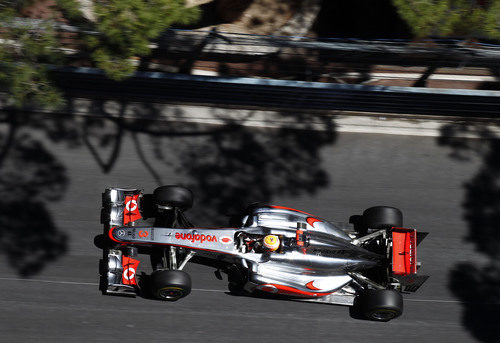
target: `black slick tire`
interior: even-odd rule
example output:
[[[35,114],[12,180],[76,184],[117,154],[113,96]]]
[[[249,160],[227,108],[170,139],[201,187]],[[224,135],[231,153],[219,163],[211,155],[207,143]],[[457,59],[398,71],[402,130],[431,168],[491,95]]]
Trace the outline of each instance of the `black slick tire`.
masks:
[[[403,223],[403,217],[402,212],[398,209],[393,207],[383,206],[377,206],[366,209],[363,213],[363,218],[364,226],[368,229],[377,230],[389,228],[394,227],[402,227]]]
[[[380,289],[382,290],[367,290],[357,296],[354,303],[357,311],[359,313],[368,320],[386,322],[400,316],[403,312],[403,300],[401,295],[398,291],[394,290]]]
[[[174,207],[178,208],[182,210],[186,210],[192,207],[193,203],[193,193],[187,188],[181,186],[173,185],[168,185],[159,187],[154,190],[153,196],[155,204],[161,206],[167,206]]]
[[[191,291],[191,278],[186,272],[178,270],[157,270],[151,274],[151,291],[153,296],[158,299],[168,301],[176,301],[188,295]]]

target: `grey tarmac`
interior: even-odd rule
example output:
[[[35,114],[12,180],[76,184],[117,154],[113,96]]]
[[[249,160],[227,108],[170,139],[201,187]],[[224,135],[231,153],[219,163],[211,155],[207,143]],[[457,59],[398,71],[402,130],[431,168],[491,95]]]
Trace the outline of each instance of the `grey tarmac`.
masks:
[[[461,263],[473,264],[479,270],[491,262],[491,257],[479,248],[487,241],[499,238],[479,235],[471,242],[471,189],[485,168],[498,176],[488,160],[492,141],[484,139],[460,139],[464,146],[460,150],[450,138],[406,135],[338,132],[329,124],[330,130],[313,131],[289,129],[244,127],[230,122],[216,125],[185,123],[164,125],[161,121],[90,119],[31,114],[16,129],[14,142],[0,164],[4,223],[20,217],[12,226],[2,227],[0,239],[2,257],[0,261],[0,325],[2,342],[196,342],[305,342],[472,342],[483,339],[478,324],[464,321],[470,302],[451,284]],[[99,220],[101,193],[108,186],[138,187],[150,192],[159,184],[186,184],[195,190],[195,206],[186,214],[198,225],[227,225],[224,208],[235,209],[237,201],[265,201],[314,213],[326,219],[341,221],[374,205],[393,205],[403,210],[406,226],[430,232],[417,251],[423,266],[419,272],[432,276],[417,293],[405,296],[405,310],[402,317],[388,323],[377,323],[352,319],[346,307],[228,295],[226,280],[217,280],[211,268],[188,263],[187,270],[192,276],[194,289],[191,295],[177,302],[162,302],[141,297],[129,298],[102,295],[98,289],[98,263],[102,253],[93,243],[102,230]],[[43,208],[43,215],[34,210],[23,213],[16,204],[23,201]],[[0,128],[0,141],[4,142],[12,126],[5,125]],[[34,195],[31,201],[23,192]],[[46,224],[30,226],[37,221]]]

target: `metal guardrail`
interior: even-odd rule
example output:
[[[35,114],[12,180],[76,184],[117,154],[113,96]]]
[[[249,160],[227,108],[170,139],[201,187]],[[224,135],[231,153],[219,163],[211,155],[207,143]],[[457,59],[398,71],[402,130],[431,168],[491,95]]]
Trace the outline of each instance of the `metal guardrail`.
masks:
[[[463,40],[453,39],[436,39],[425,42],[415,42],[407,40],[391,40],[377,39],[371,40],[336,38],[315,39],[308,37],[300,37],[260,35],[193,30],[171,30],[166,31],[156,42],[156,49],[165,53],[189,54],[195,51],[213,55],[249,56],[260,56],[278,53],[282,55],[310,57],[312,52],[317,54],[316,58],[338,62],[350,62],[376,64],[417,65],[434,65],[456,67],[474,66],[479,67],[500,67],[500,45],[478,43],[470,44]]]
[[[296,109],[307,110],[340,110],[370,112],[451,116],[462,116],[478,118],[496,118],[500,113],[500,91],[451,90],[420,88],[371,86],[338,84],[246,78],[230,78],[144,72],[122,82],[116,82],[106,78],[103,73],[96,69],[84,68],[64,68],[51,71],[58,86],[65,91],[68,96],[83,97],[105,100],[112,99],[126,102],[131,101],[139,101],[181,103],[192,103],[290,110]]]
[[[247,34],[199,30],[191,30],[169,29],[156,40],[151,46],[160,55],[171,54],[191,55],[195,52],[209,54],[227,58],[261,56],[278,53],[282,55],[307,57],[312,52],[318,54],[317,58],[339,62],[351,62],[373,64],[384,64],[424,66],[435,65],[443,67],[487,67],[496,68],[500,67],[500,45],[488,44],[476,42],[470,44],[466,41],[458,39],[434,39],[424,42],[416,42],[399,39],[378,39],[368,40],[348,38],[320,38]],[[35,28],[42,28],[46,23],[51,23],[61,32],[81,32],[98,36],[99,32],[84,30],[78,27],[57,22],[49,22],[38,19],[17,18],[11,25]],[[304,54],[301,49],[309,53]]]

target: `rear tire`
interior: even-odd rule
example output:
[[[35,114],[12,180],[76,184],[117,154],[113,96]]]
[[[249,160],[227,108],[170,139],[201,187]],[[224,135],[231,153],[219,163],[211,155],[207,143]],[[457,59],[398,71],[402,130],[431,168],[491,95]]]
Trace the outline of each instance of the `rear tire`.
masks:
[[[360,294],[355,300],[354,305],[356,308],[357,312],[367,319],[374,321],[386,322],[400,316],[403,312],[403,300],[401,295],[398,291],[383,289],[381,290],[368,290]]]
[[[175,301],[188,295],[191,290],[191,279],[188,273],[178,270],[159,270],[151,273],[151,289],[153,296],[161,300],[170,301]]]
[[[403,217],[402,212],[398,209],[393,207],[383,206],[377,206],[366,209],[363,213],[363,218],[364,224],[367,229],[377,230],[389,228],[394,227],[402,227],[403,223]]]
[[[181,186],[171,185],[162,186],[155,189],[153,195],[155,204],[160,206],[164,206],[175,207],[184,210],[191,208],[193,204],[193,193],[187,188]]]

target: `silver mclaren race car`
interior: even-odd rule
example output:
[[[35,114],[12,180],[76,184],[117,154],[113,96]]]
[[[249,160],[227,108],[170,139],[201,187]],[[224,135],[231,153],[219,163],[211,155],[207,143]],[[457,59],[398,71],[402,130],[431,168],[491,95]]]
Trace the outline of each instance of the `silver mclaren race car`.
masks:
[[[151,296],[163,300],[175,301],[186,296],[191,292],[191,278],[183,269],[188,261],[215,267],[216,276],[222,279],[221,272],[228,274],[228,289],[233,294],[260,296],[269,295],[296,300],[346,305],[351,306],[352,317],[380,321],[388,321],[401,315],[403,310],[402,293],[416,291],[428,277],[415,274],[418,268],[416,247],[427,233],[417,233],[415,229],[403,228],[401,211],[393,207],[379,206],[366,209],[362,215],[351,216],[349,223],[338,223],[324,220],[312,214],[281,206],[253,204],[237,217],[237,225],[222,228],[194,227],[185,216],[185,211],[192,206],[193,196],[190,190],[180,186],[161,186],[150,195],[136,189],[109,188],[104,191],[101,218],[104,229],[103,259],[101,263],[101,289],[104,294]],[[148,255],[152,265],[152,274],[139,276],[140,256]]]

